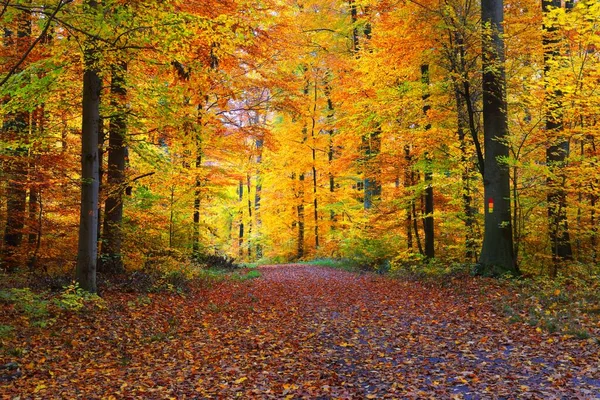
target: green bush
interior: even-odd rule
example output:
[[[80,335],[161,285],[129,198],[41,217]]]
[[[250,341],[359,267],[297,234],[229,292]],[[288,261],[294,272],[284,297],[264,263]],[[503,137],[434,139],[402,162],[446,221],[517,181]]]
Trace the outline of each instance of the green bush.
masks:
[[[384,273],[390,271],[390,261],[395,257],[396,253],[394,246],[389,245],[390,238],[384,236],[375,238],[367,237],[360,237],[348,238],[344,240],[341,247],[341,251],[344,257],[353,260],[353,262],[360,270]]]
[[[58,297],[54,299],[54,303],[61,309],[69,311],[78,312],[88,307],[103,308],[105,307],[103,300],[96,294],[89,293],[80,287],[78,283],[73,283],[64,287],[63,290]]]

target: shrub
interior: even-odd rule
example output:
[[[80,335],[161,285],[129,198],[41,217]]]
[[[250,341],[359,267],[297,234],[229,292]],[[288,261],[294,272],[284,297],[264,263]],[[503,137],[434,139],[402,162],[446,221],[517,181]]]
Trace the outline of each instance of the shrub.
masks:
[[[54,299],[54,303],[61,309],[71,311],[78,312],[90,307],[101,308],[105,308],[103,300],[96,294],[89,293],[80,287],[78,283],[72,283],[69,285],[64,287],[60,295]]]

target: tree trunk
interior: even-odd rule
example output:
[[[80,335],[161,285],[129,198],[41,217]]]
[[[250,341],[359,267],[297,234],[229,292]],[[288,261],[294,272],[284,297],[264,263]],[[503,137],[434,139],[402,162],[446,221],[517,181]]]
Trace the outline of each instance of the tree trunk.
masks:
[[[300,174],[299,179],[299,187],[297,195],[299,199],[299,203],[297,205],[297,225],[298,229],[297,238],[297,258],[300,259],[304,256],[304,237],[305,233],[304,228],[305,228],[304,205],[304,182],[305,178],[304,174]]]
[[[200,254],[200,215],[201,193],[201,180],[198,175],[202,164],[202,143],[200,135],[201,133],[197,131],[196,148],[196,159],[195,163],[196,171],[196,178],[194,192],[193,226],[192,245],[192,256],[195,258],[199,258]],[[200,129],[202,129],[201,120],[200,121]]]
[[[408,188],[412,187],[414,183],[412,180],[413,177],[411,172],[412,170],[412,160],[411,149],[409,145],[404,145],[404,157],[405,161],[404,176],[404,187],[407,192]],[[406,208],[406,213],[405,224],[407,240],[407,249],[412,250],[413,248],[412,221],[412,205],[414,201],[411,195],[411,199],[408,204]]]
[[[475,238],[474,229],[474,218],[472,204],[471,187],[470,166],[469,156],[467,150],[466,134],[465,131],[467,129],[466,122],[466,114],[465,105],[460,92],[459,82],[455,82],[454,88],[457,113],[457,129],[460,151],[460,156],[462,188],[462,198],[465,228],[465,261],[472,262],[476,257],[476,251],[474,245]]]
[[[248,198],[247,200],[248,216],[248,235],[247,233],[248,241],[247,252],[248,260],[252,259],[252,243],[251,236],[252,238],[253,220],[253,216],[251,194],[251,185],[252,179],[250,173],[248,173],[246,179],[246,186]]]
[[[317,179],[316,156],[316,134],[317,108],[318,92],[317,81],[315,78],[314,90],[312,114],[311,115],[311,128],[312,150],[312,162],[313,184],[313,204],[314,210],[313,214],[314,220],[315,249],[318,250],[320,246],[319,239],[318,207],[318,190]]]
[[[260,241],[261,228],[262,224],[261,213],[261,209],[262,180],[259,166],[257,173],[256,178],[256,186],[254,204],[256,223],[256,233],[258,234],[259,238],[258,242],[256,244],[256,258],[260,260],[263,256],[263,250]],[[264,141],[262,137],[255,140],[258,153],[256,162],[258,166],[262,163],[262,156]]]
[[[550,88],[551,61],[561,54],[558,49],[558,41],[554,35],[557,28],[551,27],[545,27],[545,34],[543,39],[544,49],[544,69],[546,77],[546,130],[549,137],[548,141],[549,145],[546,150],[546,160],[549,170],[549,174],[547,178],[547,194],[549,225],[549,236],[551,244],[552,256],[554,263],[554,276],[556,274],[559,262],[569,260],[573,258],[567,219],[567,201],[565,187],[566,176],[563,171],[569,152],[569,142],[562,133],[563,127],[562,117],[561,90]],[[543,13],[547,14],[552,8],[561,7],[561,0],[542,0]]]
[[[126,184],[125,178],[126,148],[127,119],[125,106],[127,91],[125,77],[128,65],[121,61],[118,65],[114,65],[111,70],[112,77],[111,88],[113,111],[114,115],[110,122],[109,131],[108,155],[107,196],[104,209],[104,219],[102,241],[102,254],[98,271],[109,274],[118,274],[124,272],[124,268],[121,251],[123,236],[122,228],[123,218],[123,196]]]
[[[430,155],[426,151],[425,156],[425,169],[424,173],[425,189],[424,193],[425,199],[424,233],[425,249],[425,256],[427,259],[431,259],[435,257],[434,243],[434,221],[433,217],[434,207],[433,189],[432,182],[433,178],[432,167],[432,161]],[[430,96],[428,87],[430,82],[429,75],[429,65],[425,64],[421,66],[421,76],[422,82],[425,87],[425,91],[422,97],[424,103],[423,108],[423,113],[427,119],[427,114],[430,109],[428,102]],[[425,131],[427,131],[432,127],[428,122],[425,127]]]
[[[84,51],[84,63],[82,109],[82,139],[81,162],[82,171],[81,176],[81,200],[76,280],[82,288],[90,292],[96,292],[96,274],[98,245],[97,240],[99,178],[98,140],[100,115],[99,111],[100,107],[101,80],[99,75],[97,42],[91,38],[86,41]],[[94,0],[87,0],[88,13],[94,14],[98,3]]]
[[[29,130],[30,118],[29,112],[21,110],[8,114],[2,128],[6,137],[2,139],[15,143],[13,150],[9,150],[10,160],[6,163],[7,181],[7,213],[5,229],[3,240],[4,244],[1,258],[4,262],[8,271],[14,271],[21,262],[19,258],[19,248],[22,242],[26,216],[27,198],[27,174],[28,170],[27,149],[23,144],[27,141],[27,135]],[[14,43],[15,52],[17,57],[24,53],[28,47],[31,39],[31,12],[22,11],[18,14],[16,39]],[[4,28],[7,48],[13,43],[13,32]],[[23,71],[20,66],[16,72]]]
[[[331,126],[328,130],[328,153],[329,175],[329,187],[330,197],[333,201],[335,194],[335,178],[333,172],[334,148],[333,135],[334,137],[334,130]],[[327,112],[328,110],[327,119],[329,124],[333,123],[334,114],[334,110],[333,103],[330,96],[330,88],[326,85],[325,89],[325,93],[327,97]],[[332,208],[330,211],[331,230],[335,230],[336,215],[334,210]]]
[[[105,190],[104,179],[105,172],[104,169],[104,153],[105,155],[104,146],[105,142],[104,121],[101,115],[99,122],[98,145],[98,163],[99,167],[98,178],[99,191],[98,214],[97,235],[97,239],[99,244],[99,252],[103,251],[102,250],[102,223],[103,219],[102,206],[103,191]],[[101,268],[101,261],[102,263],[101,256],[97,262],[98,268]]]
[[[485,226],[483,244],[479,262],[480,264],[479,273],[491,276],[500,276],[506,273],[518,274],[514,257],[511,218],[510,193],[510,180],[508,168],[504,161],[509,155],[508,147],[505,141],[508,133],[505,88],[503,27],[503,0],[483,0],[481,10],[482,22],[484,27],[482,64],[483,72],[483,110],[485,159],[484,164],[484,184]]]
[[[379,168],[377,164],[376,156],[379,154],[381,145],[381,129],[379,126],[369,135],[363,137],[363,152],[365,155],[364,160],[364,209],[367,210],[371,209],[376,200],[380,198],[382,188],[379,179]]]
[[[238,196],[240,204],[239,216],[240,220],[239,224],[238,245],[238,254],[241,259],[244,255],[244,237],[245,231],[244,220],[243,205],[243,201],[244,183],[240,178],[238,186]]]

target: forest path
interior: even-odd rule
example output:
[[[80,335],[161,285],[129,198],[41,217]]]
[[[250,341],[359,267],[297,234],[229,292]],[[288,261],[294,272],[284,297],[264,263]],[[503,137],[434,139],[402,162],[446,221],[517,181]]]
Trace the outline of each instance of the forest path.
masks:
[[[184,296],[164,294],[147,295],[114,293],[105,295],[109,309],[95,314],[74,314],[59,318],[50,330],[4,342],[5,348],[20,346],[23,351],[18,361],[23,367],[23,376],[9,383],[0,383],[0,398],[113,398],[182,399],[186,398],[329,399],[402,398],[469,399],[500,398],[589,399],[600,398],[600,380],[598,346],[585,341],[563,340],[560,336],[541,333],[524,324],[508,324],[505,318],[495,314],[491,305],[498,287],[486,281],[463,280],[450,282],[449,288],[410,282],[402,282],[371,274],[355,274],[333,269],[304,265],[261,266],[261,277],[253,280],[222,282]],[[0,365],[15,360],[0,357]]]
[[[230,306],[231,314],[225,313],[213,323],[222,329],[216,342],[229,344],[223,356],[217,356],[222,369],[233,368],[241,375],[246,376],[255,395],[296,398],[406,398],[513,398],[517,396],[540,398],[600,398],[600,375],[598,371],[597,346],[575,341],[564,342],[558,337],[544,335],[523,324],[507,324],[506,319],[495,314],[484,293],[473,285],[450,289],[397,281],[370,274],[359,275],[333,269],[302,265],[262,266],[262,278],[238,291],[213,294]],[[227,386],[221,394],[226,395],[231,388]]]

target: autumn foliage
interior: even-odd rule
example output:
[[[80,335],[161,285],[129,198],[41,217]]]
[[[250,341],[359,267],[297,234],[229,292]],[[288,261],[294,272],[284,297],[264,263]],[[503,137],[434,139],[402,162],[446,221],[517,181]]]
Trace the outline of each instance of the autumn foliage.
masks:
[[[32,272],[65,274],[72,271],[76,258],[81,117],[79,92],[85,52],[81,44],[94,47],[94,65],[101,79],[99,201],[99,272],[115,259],[129,271],[143,268],[162,252],[185,255],[222,254],[243,261],[307,259],[325,257],[354,259],[371,268],[401,268],[409,260],[434,257],[445,262],[474,263],[479,259],[485,213],[493,212],[493,203],[483,198],[482,37],[489,27],[481,27],[478,3],[458,1],[393,4],[385,1],[267,1],[255,4],[241,0],[180,2],[104,1],[91,8],[89,1],[7,1],[1,16],[6,33],[2,43],[2,184],[0,188],[3,263],[9,269],[28,267]],[[595,136],[598,72],[598,4],[584,0],[567,6],[520,0],[505,2],[504,30],[508,133],[506,141],[508,156],[495,161],[510,175],[511,218],[503,223],[510,228],[518,268],[526,274],[594,275],[597,249],[597,156]],[[110,162],[115,128],[126,157],[120,171]],[[124,211],[115,218],[115,203]]]

